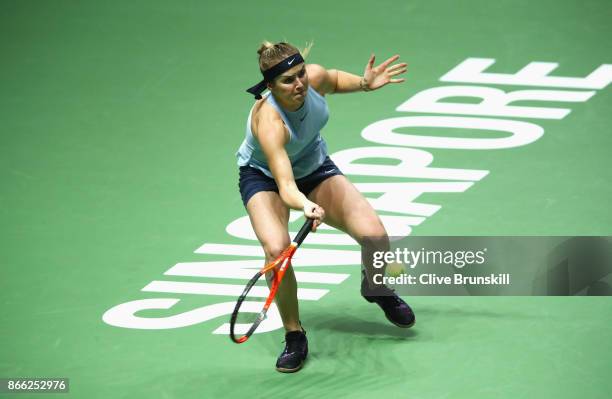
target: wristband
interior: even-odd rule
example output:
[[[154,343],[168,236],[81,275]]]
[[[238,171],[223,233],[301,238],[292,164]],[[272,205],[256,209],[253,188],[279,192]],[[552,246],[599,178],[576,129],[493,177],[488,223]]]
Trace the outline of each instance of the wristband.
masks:
[[[367,92],[372,90],[373,89],[369,88],[364,77],[362,77],[362,79],[360,81],[360,87],[362,91]]]

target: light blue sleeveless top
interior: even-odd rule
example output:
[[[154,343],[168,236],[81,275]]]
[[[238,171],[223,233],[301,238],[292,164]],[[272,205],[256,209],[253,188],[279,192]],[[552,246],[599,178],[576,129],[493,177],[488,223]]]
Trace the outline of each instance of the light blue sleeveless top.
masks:
[[[291,112],[283,109],[275,100],[271,93],[266,97],[266,101],[277,110],[288,129],[290,134],[290,138],[285,148],[291,163],[295,179],[307,176],[317,169],[324,161],[327,156],[327,146],[320,134],[320,130],[324,127],[328,120],[329,112],[325,98],[309,86],[304,104],[298,110]],[[268,165],[266,157],[258,141],[253,135],[251,128],[251,121],[252,107],[246,123],[246,137],[236,153],[238,166],[250,166],[260,170],[269,177],[273,177]]]

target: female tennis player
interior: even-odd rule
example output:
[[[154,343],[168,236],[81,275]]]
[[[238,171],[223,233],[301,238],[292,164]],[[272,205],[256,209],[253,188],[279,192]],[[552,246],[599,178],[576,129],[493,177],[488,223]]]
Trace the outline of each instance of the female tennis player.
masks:
[[[394,56],[375,67],[375,55],[370,56],[363,77],[314,64],[305,64],[302,54],[295,46],[282,42],[274,44],[265,41],[257,52],[259,56],[259,67],[264,79],[247,90],[257,98],[247,118],[245,138],[236,154],[238,159],[240,192],[254,230],[264,250],[267,262],[276,258],[290,243],[288,228],[289,209],[303,210],[305,217],[314,219],[313,230],[324,220],[329,225],[347,233],[363,247],[368,242],[382,242],[388,249],[388,237],[379,217],[366,199],[342,173],[328,156],[325,142],[320,134],[329,117],[325,95],[336,93],[366,92],[380,89],[390,83],[402,83],[404,79],[395,77],[406,72],[406,63],[394,63],[400,56]],[[277,292],[276,301],[286,332],[285,348],[277,360],[276,369],[281,372],[296,372],[302,367],[308,352],[306,334],[300,322],[297,295],[297,285],[293,269],[289,267]],[[391,322],[400,327],[411,327],[416,319],[411,308],[391,290],[373,293],[363,281],[361,293],[367,301],[377,303]],[[364,264],[366,271],[372,266]]]

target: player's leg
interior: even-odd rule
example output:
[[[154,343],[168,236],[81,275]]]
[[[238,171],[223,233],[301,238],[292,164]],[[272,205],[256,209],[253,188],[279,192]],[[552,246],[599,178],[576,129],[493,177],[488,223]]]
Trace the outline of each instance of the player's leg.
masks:
[[[274,261],[290,243],[288,228],[289,211],[280,198],[276,184],[273,180],[256,169],[244,166],[240,168],[240,174],[239,185],[242,198],[250,218],[253,229],[265,252],[266,262]],[[285,347],[278,358],[276,364],[276,370],[283,372],[294,372],[300,370],[308,354],[308,344],[305,332],[301,327],[297,297],[297,284],[292,267],[289,264],[275,297],[275,301],[282,319],[285,330]]]
[[[260,191],[248,199],[247,210],[253,229],[265,252],[266,263],[275,260],[290,243],[287,227],[289,211],[280,198],[279,194],[273,191]],[[300,330],[299,311],[297,297],[297,285],[293,268],[289,266],[279,287],[275,298],[275,302],[279,310],[286,331],[293,331]]]
[[[380,219],[371,205],[365,198],[344,175],[335,175],[323,181],[308,195],[309,199],[323,207],[326,214],[324,222],[329,225],[347,233],[361,245],[370,248],[376,247],[377,250],[388,250],[389,244],[387,233]]]
[[[301,369],[308,354],[308,343],[299,319],[299,311],[297,297],[297,284],[292,266],[290,264],[278,289],[275,301],[280,313],[286,333],[285,338],[285,347],[276,361],[276,370],[287,373],[295,372]],[[251,197],[247,204],[247,210],[254,230],[265,252],[266,262],[274,260],[290,243],[287,227],[289,212],[277,193],[273,191],[261,191]]]
[[[309,193],[309,199],[323,207],[326,215],[325,223],[347,233],[362,246],[362,259],[364,267],[368,275],[367,281],[371,281],[371,277],[374,272],[372,265],[373,251],[385,251],[389,249],[389,240],[385,229],[380,219],[371,205],[365,198],[344,175],[336,175],[322,181],[314,190]],[[414,324],[415,318],[412,309],[392,291],[380,286],[374,293],[366,284],[362,284],[362,294],[367,301],[377,303],[383,310],[387,318],[395,325],[406,328]]]

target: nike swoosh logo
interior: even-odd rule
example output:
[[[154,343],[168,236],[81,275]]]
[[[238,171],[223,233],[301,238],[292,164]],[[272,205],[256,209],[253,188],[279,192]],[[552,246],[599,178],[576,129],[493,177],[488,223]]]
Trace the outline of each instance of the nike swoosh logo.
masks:
[[[288,65],[291,65],[295,59],[294,57],[292,60],[288,62]]]
[[[304,120],[307,115],[307,112],[301,119],[300,117],[300,122],[302,122]]]

